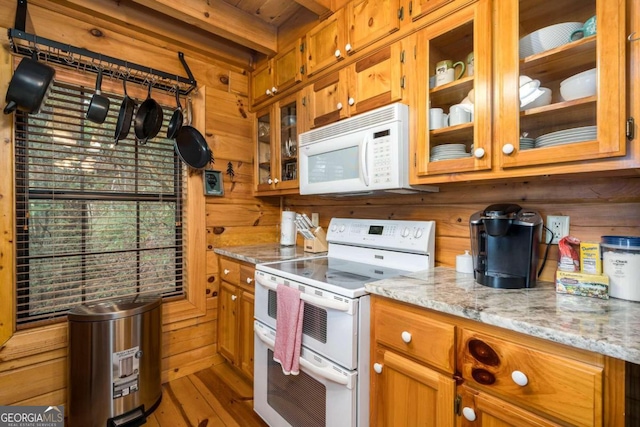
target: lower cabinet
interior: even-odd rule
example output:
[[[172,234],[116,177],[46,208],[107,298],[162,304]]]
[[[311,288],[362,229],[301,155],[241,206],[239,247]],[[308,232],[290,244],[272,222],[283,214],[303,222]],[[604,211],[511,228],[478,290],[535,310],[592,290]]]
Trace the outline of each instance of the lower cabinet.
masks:
[[[619,386],[606,383],[608,377],[614,378],[614,372],[605,370],[606,357],[454,316],[447,315],[374,295],[372,299],[371,349],[372,353],[370,402],[372,426],[389,427],[404,425],[427,426],[487,427],[568,426],[593,427],[624,425],[619,422],[605,422],[616,409],[615,404],[610,408],[605,407],[605,391]]]
[[[240,370],[249,380],[253,381],[253,355],[254,351],[253,338],[254,294],[253,281],[255,268],[251,265],[243,264],[234,260],[221,257],[220,264],[221,280],[218,299],[218,352],[231,364]]]

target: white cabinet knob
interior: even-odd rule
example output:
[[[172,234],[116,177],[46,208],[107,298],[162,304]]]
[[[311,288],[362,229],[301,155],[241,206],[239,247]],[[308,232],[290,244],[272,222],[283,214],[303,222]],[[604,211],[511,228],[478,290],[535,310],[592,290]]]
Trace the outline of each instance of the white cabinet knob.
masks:
[[[514,145],[509,143],[503,146],[502,150],[504,154],[509,155],[513,153],[515,149]]]
[[[273,95],[274,94],[277,92],[277,88],[276,87],[272,87],[271,92],[272,90]]]
[[[274,180],[275,185],[276,184],[280,181],[276,178]]]
[[[232,301],[234,301],[238,298],[237,297],[236,295],[232,295],[231,297]]]
[[[230,271],[231,270],[225,269],[224,270],[224,275],[228,275]]]
[[[343,104],[339,102],[338,102],[336,106],[337,110],[341,110],[343,108]]]
[[[249,277],[248,276],[246,280],[247,284],[251,284],[253,280],[253,279]]]
[[[355,99],[353,97],[349,97],[348,102],[349,105],[352,106],[355,104]]]
[[[511,375],[512,379],[517,385],[521,386],[525,386],[528,384],[528,380],[527,375],[520,371],[515,370],[517,371],[513,371]]]
[[[382,364],[378,363],[374,363],[373,368],[376,373],[380,374],[382,372],[383,366]]]
[[[462,409],[462,413],[466,420],[467,419],[469,421],[475,421],[476,419],[476,415],[474,409],[469,407],[465,407]]]
[[[273,95],[272,94],[270,90],[268,88],[266,91],[266,95],[269,96]]]
[[[338,49],[337,48],[334,54],[336,58],[340,58],[341,55],[341,51]]]
[[[482,148],[478,148],[474,150],[474,156],[479,159],[483,158],[485,154],[485,150]]]
[[[346,52],[350,52],[352,48],[350,44],[348,42],[345,46],[345,50]]]
[[[267,181],[268,184],[272,184],[273,182],[273,181],[270,177]]]
[[[407,344],[411,342],[412,338],[412,337],[411,333],[407,332],[408,331],[403,331],[401,335],[402,340]]]

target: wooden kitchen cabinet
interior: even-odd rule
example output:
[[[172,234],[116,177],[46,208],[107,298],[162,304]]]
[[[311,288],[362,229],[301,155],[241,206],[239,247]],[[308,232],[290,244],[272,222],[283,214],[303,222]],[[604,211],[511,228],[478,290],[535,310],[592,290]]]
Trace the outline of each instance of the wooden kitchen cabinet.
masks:
[[[251,101],[253,106],[266,102],[278,94],[294,86],[303,81],[303,43],[301,38],[280,52],[273,58],[267,61],[258,67],[252,72],[251,81]]]
[[[344,9],[340,9],[305,34],[306,41],[305,60],[307,75],[311,76],[345,58],[347,54],[345,50],[346,42],[346,26]]]
[[[380,427],[405,426],[423,426],[444,427],[453,426],[455,421],[453,404],[455,396],[454,364],[455,330],[453,325],[429,319],[407,306],[375,297],[372,300],[372,356],[370,398],[371,425]]]
[[[218,352],[232,365],[239,369],[249,380],[253,380],[253,359],[254,355],[253,336],[254,296],[254,276],[255,270],[254,266],[221,256],[220,263],[221,281],[218,300]]]
[[[371,300],[371,363],[370,406],[372,425],[379,426],[413,425],[505,427],[548,426],[605,426],[615,408],[605,408],[608,373],[604,357],[469,320],[436,312],[374,295]]]
[[[319,127],[339,120],[395,102],[403,100],[405,95],[404,86],[405,59],[407,58],[408,40],[401,40],[355,62],[350,65],[339,70],[328,74],[310,85],[305,92],[305,104],[304,108],[308,110],[307,115],[309,128]]]
[[[347,37],[347,43],[345,50],[348,54],[352,54],[360,50],[394,32],[400,30],[401,19],[400,0],[353,0],[346,6],[348,32]]]
[[[625,70],[626,35],[625,26],[619,24],[625,22],[625,3],[605,0],[575,0],[555,1],[521,0],[510,2],[500,2],[496,16],[496,30],[501,36],[495,45],[496,65],[496,109],[498,117],[495,148],[499,154],[500,167],[505,169],[607,158],[626,155],[625,123],[626,119]],[[597,34],[524,58],[519,57],[519,39],[538,29],[562,22],[584,22],[593,15],[597,15]],[[584,126],[597,126],[597,137],[585,141],[525,150],[520,147],[519,138],[525,133],[534,138],[557,131]],[[591,68],[597,68],[597,95],[563,102],[560,92],[560,81]],[[551,105],[520,111],[518,88],[520,74],[541,81],[541,87],[552,89]]]
[[[412,150],[417,154],[413,165],[414,175],[425,176],[470,171],[487,170],[491,168],[492,115],[491,110],[491,65],[492,61],[491,44],[492,38],[491,27],[491,1],[480,0],[437,22],[417,33],[415,67],[418,71],[415,82],[409,82],[416,90],[411,92],[417,96],[412,100],[414,129],[418,133],[411,138]],[[433,129],[429,112],[430,108],[441,108],[445,114],[449,114],[451,107],[468,99],[468,95],[472,90],[474,95],[474,104],[467,104],[472,112],[472,118],[470,122]],[[436,63],[444,60],[460,61],[465,64],[464,74],[458,79],[438,86],[430,87],[430,78],[436,74]],[[452,146],[444,144],[463,144],[465,153],[463,157],[442,159],[434,155],[434,150],[445,149]],[[467,63],[467,58],[470,53],[474,53],[473,73]],[[454,73],[457,77],[461,68],[456,68]]]
[[[262,195],[295,193],[298,188],[298,136],[301,131],[298,120],[300,94],[294,94],[278,101],[266,108],[256,113],[256,124],[255,128],[256,144],[255,181],[255,191]]]

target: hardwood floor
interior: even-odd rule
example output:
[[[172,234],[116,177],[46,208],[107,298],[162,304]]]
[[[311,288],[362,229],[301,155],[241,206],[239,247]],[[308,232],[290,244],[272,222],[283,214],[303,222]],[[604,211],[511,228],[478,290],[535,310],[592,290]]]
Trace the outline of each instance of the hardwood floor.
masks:
[[[214,426],[235,427],[263,427],[267,426],[253,411],[253,405],[251,385],[235,374],[230,366],[225,363],[221,363],[191,375],[177,379],[163,385],[163,394],[161,403],[155,411],[149,416],[146,426],[153,427],[210,427]]]

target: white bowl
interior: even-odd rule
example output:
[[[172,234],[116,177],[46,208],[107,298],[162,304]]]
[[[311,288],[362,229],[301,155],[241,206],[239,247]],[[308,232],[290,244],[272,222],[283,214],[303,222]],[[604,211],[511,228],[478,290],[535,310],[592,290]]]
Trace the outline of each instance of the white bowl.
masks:
[[[560,91],[562,98],[566,101],[568,101],[591,96],[596,95],[597,91],[597,69],[594,68],[577,74],[562,81],[560,85]]]
[[[557,47],[570,42],[570,35],[576,30],[582,28],[583,23],[577,22],[565,22],[545,27],[535,31],[520,39],[519,44],[520,59]]]
[[[520,111],[524,110],[549,105],[551,102],[552,97],[552,93],[550,89],[543,87],[538,88],[544,93],[529,103],[521,106]]]

